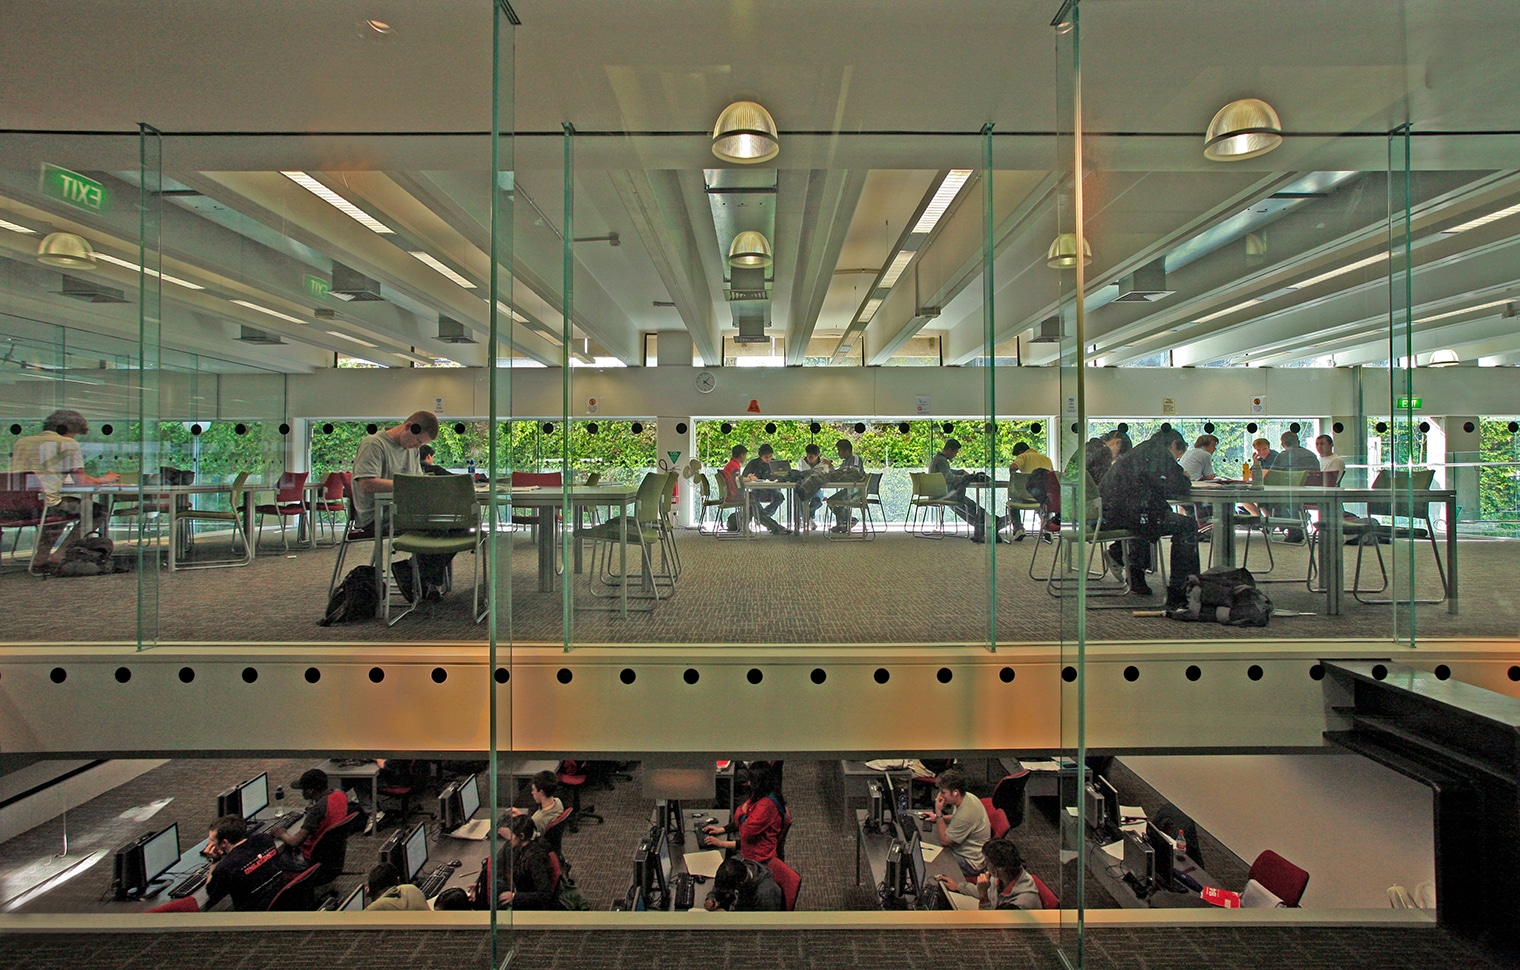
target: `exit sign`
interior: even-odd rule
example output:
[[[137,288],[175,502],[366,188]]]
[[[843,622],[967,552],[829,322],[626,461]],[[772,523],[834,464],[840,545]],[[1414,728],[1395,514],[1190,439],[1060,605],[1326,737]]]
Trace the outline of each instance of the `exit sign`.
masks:
[[[104,186],[99,182],[78,173],[53,165],[44,163],[41,174],[41,192],[45,195],[80,209],[101,212],[108,210],[108,197]]]
[[[1396,408],[1401,410],[1416,409],[1421,408],[1423,403],[1422,398],[1418,397],[1396,397]]]
[[[304,276],[305,289],[308,294],[317,299],[324,299],[329,295],[330,289],[330,284],[326,281],[310,275]]]

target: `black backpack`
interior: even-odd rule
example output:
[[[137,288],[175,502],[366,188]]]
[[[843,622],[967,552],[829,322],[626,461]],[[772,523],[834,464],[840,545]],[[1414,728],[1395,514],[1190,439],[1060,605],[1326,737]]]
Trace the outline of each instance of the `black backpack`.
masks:
[[[376,592],[376,572],[372,565],[361,565],[351,570],[331,593],[325,615],[317,624],[325,627],[333,624],[371,619],[376,615],[380,601]]]
[[[1168,610],[1167,615],[1174,619],[1189,621],[1214,621],[1225,625],[1266,627],[1274,610],[1272,600],[1256,586],[1254,576],[1244,567],[1229,568],[1217,567],[1195,576],[1189,576],[1184,586],[1185,604],[1180,604]]]

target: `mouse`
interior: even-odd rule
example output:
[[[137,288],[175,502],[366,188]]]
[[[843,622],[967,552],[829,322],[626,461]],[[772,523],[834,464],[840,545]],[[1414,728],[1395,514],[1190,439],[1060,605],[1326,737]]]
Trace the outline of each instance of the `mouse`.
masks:
[[[450,862],[449,865],[454,868],[457,868],[462,865],[461,860],[455,859]]]

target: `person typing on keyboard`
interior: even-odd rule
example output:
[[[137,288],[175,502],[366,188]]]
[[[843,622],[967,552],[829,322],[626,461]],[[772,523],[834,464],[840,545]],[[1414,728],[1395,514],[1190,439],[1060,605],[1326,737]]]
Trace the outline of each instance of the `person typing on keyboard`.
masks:
[[[415,885],[402,883],[400,872],[390,863],[383,862],[372,867],[367,876],[367,891],[372,901],[364,911],[428,911],[430,908],[424,895]]]
[[[987,841],[982,848],[988,865],[988,871],[976,877],[974,881],[960,882],[945,876],[936,877],[947,891],[979,897],[982,909],[1043,909],[1043,904],[1038,889],[1025,867],[1019,850],[1011,840],[1004,838]]]
[[[288,871],[298,871],[310,865],[311,851],[319,836],[348,816],[349,802],[346,793],[330,791],[327,773],[319,769],[309,769],[291,783],[291,787],[300,791],[308,803],[299,825],[291,831],[277,825],[268,831],[271,836],[286,847],[281,853],[281,863]]]
[[[207,909],[229,895],[236,911],[265,911],[284,883],[285,874],[277,863],[277,844],[269,833],[247,834],[247,824],[241,816],[229,815],[217,819],[210,828],[205,853],[215,862],[207,887]]]
[[[703,905],[711,911],[746,912],[778,912],[784,909],[784,894],[766,865],[732,856],[720,865],[715,876],[713,888]]]
[[[522,910],[554,909],[558,907],[559,886],[553,874],[554,866],[550,858],[551,852],[545,840],[539,837],[532,818],[524,814],[509,819],[508,825],[498,832],[506,841],[497,860],[496,872],[508,872],[512,874],[511,889],[499,892],[498,906]]]

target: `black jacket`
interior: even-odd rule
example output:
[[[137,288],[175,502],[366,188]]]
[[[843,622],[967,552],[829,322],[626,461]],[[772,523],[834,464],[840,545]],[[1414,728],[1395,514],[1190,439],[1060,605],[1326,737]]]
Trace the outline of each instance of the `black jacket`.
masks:
[[[1160,523],[1169,511],[1172,503],[1187,501],[1191,483],[1163,440],[1154,437],[1145,441],[1117,459],[1109,468],[1099,484],[1104,521],[1114,525],[1144,531],[1147,526]]]

